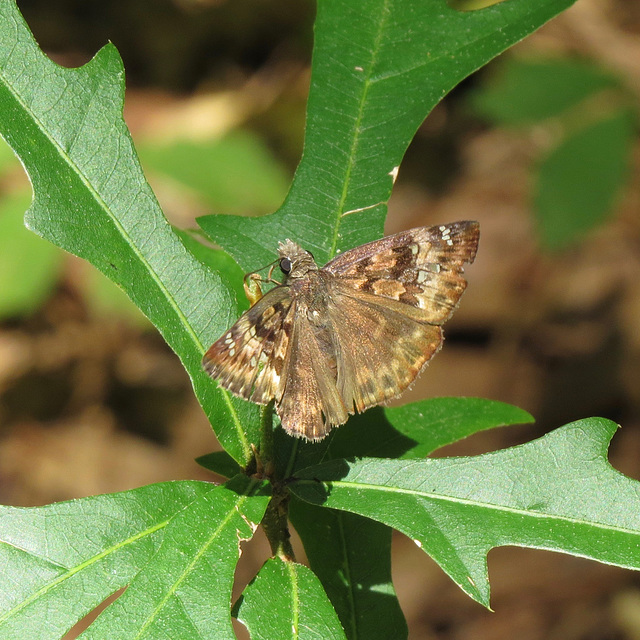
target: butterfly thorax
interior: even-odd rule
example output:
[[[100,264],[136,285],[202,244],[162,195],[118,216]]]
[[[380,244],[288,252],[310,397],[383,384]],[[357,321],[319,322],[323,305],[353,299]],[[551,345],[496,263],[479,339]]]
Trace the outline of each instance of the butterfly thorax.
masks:
[[[327,318],[328,274],[319,269],[315,262],[313,255],[292,241],[288,239],[279,245],[280,268],[285,276],[284,285],[289,288],[289,294],[299,314],[306,315],[312,326],[317,329],[324,327]]]

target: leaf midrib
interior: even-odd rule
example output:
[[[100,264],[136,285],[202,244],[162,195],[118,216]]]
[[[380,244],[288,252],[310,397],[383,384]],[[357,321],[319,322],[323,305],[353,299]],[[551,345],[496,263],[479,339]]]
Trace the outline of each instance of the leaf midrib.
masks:
[[[289,575],[291,587],[291,614],[293,638],[299,638],[299,625],[300,603],[300,599],[298,578],[295,564],[291,562],[286,562],[285,566]]]
[[[48,132],[44,124],[22,99],[20,95],[4,73],[2,76],[6,89],[21,108],[23,113],[28,115],[41,135],[46,139],[64,163],[68,166],[71,173],[79,178],[87,190],[89,194],[112,222],[118,232],[140,262],[144,266],[154,282],[173,310],[186,333],[194,344],[197,352],[204,356],[205,349],[203,345],[173,296],[144,254],[140,250],[120,221],[107,205],[103,198],[87,179],[84,173],[57,141]],[[245,435],[238,415],[227,391],[218,387],[232,420],[246,458],[250,457],[250,447]],[[79,136],[80,131],[78,127],[75,139]],[[91,101],[96,93],[91,92]],[[117,127],[118,121],[111,124]],[[123,135],[122,131],[118,131],[118,135]],[[152,193],[152,200],[157,203]],[[89,109],[85,109],[84,116]]]
[[[355,164],[356,152],[361,140],[361,134],[360,129],[366,104],[367,95],[372,84],[372,75],[379,55],[383,33],[390,13],[389,6],[390,0],[385,0],[380,13],[381,17],[371,53],[365,78],[362,87],[362,91],[358,107],[357,116],[354,123],[352,140],[349,152],[348,161],[343,182],[343,186],[336,212],[337,216],[330,248],[329,258],[333,258],[336,254],[339,237],[339,231],[344,213],[345,204],[349,190],[351,175]]]
[[[171,517],[163,521],[113,545],[105,549],[99,553],[71,568],[53,580],[49,582],[17,605],[0,616],[0,625],[34,601],[42,596],[79,572],[85,569],[111,554],[116,552],[120,549],[158,531],[164,527],[170,522]]]
[[[640,532],[636,529],[630,529],[605,523],[545,512],[528,510],[492,503],[475,501],[463,498],[397,487],[388,487],[366,483],[343,481],[325,481],[322,483],[330,489],[337,486],[349,489],[355,489],[359,491],[366,491],[379,492],[385,494],[402,494],[434,501],[459,504],[472,507],[488,509],[517,515],[543,519],[550,519],[605,529],[622,533],[638,536]],[[296,484],[306,484],[317,487],[317,480],[298,480]],[[343,509],[336,505],[328,505],[332,508]],[[344,509],[349,511],[352,509]]]

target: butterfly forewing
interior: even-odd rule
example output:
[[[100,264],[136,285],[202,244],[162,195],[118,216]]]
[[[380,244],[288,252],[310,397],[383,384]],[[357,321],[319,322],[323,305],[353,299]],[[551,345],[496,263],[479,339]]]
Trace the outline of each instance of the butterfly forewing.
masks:
[[[463,221],[446,225],[419,228],[390,236],[343,253],[327,264],[323,270],[334,275],[353,289],[360,298],[373,300],[377,297],[389,300],[389,306],[406,314],[418,321],[441,324],[451,316],[466,286],[466,281],[463,276],[463,264],[475,258],[479,234],[479,223]]]
[[[279,385],[287,349],[287,326],[292,314],[292,301],[287,287],[276,287],[270,291],[255,304],[218,340],[212,345],[203,358],[203,366],[209,375],[219,381],[222,386],[237,395],[261,404],[267,404],[275,395]]]

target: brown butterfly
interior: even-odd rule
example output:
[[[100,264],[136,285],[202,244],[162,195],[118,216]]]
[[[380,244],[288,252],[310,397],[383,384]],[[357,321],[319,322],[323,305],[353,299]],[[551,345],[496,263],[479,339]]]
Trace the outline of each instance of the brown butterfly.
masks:
[[[273,399],[283,427],[289,434],[316,441],[325,437],[332,428],[347,421],[348,416],[396,397],[412,383],[427,362],[441,347],[443,340],[442,324],[452,315],[467,284],[463,276],[463,264],[474,262],[479,238],[478,222],[464,221],[438,226],[417,228],[386,237],[342,253],[319,269],[312,255],[290,240],[280,243],[278,252],[283,281],[265,294],[208,350],[203,359],[203,367],[223,387],[238,396],[265,405]]]

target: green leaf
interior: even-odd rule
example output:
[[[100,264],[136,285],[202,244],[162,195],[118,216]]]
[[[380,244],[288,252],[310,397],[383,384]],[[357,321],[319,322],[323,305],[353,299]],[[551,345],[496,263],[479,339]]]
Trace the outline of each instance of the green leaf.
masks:
[[[378,520],[405,533],[436,561],[466,593],[484,605],[489,607],[489,586],[486,562],[487,553],[495,546],[514,545],[560,551],[628,568],[640,569],[640,484],[612,469],[606,458],[608,443],[618,427],[615,423],[601,418],[590,418],[567,425],[535,441],[516,447],[475,457],[416,460],[365,459],[353,462],[336,460],[299,472],[289,488],[297,496],[314,504],[353,512]]]
[[[263,515],[269,499],[264,485],[244,476],[237,476],[223,486],[216,487],[192,502],[180,513],[176,515],[167,528],[159,550],[130,583],[126,591],[106,609],[81,637],[84,640],[142,638],[196,638],[204,640],[235,640],[231,619],[230,607],[235,568],[240,554],[239,542],[251,538]]]
[[[396,430],[418,444],[401,455],[405,458],[419,458],[424,457],[441,447],[469,436],[477,432],[494,428],[534,422],[534,418],[527,412],[515,406],[500,402],[481,398],[446,397],[424,400],[398,407],[385,408],[386,417]]]
[[[319,577],[341,620],[349,638],[368,637],[377,629],[380,637],[406,637],[406,632],[399,632],[405,625],[391,579],[390,554],[391,531],[388,527],[349,513],[309,506],[305,508],[300,501],[291,500],[290,517],[303,542],[311,567]],[[324,459],[359,456],[420,458],[445,445],[484,429],[533,421],[527,412],[507,404],[476,398],[435,398],[395,408],[376,408],[349,421],[349,428],[335,430],[324,454]],[[303,451],[292,471],[299,469],[302,462],[311,460]]]
[[[407,625],[397,599],[391,578],[391,529],[385,525],[352,513],[319,507],[304,502],[293,497],[290,504],[290,519],[302,540],[311,568],[320,580],[336,612],[349,639],[366,638],[406,638],[408,633]]]
[[[289,516],[302,541],[312,569],[316,573],[340,618],[348,638],[377,637],[402,638],[406,633],[406,624],[398,603],[392,581],[390,551],[391,529],[374,521],[352,514],[305,505],[294,497],[291,501]],[[366,443],[372,438],[377,443],[388,441],[385,437],[391,431],[391,451],[397,451],[405,441],[415,444],[392,428],[384,417],[382,409],[378,407],[363,414],[353,416],[347,426],[334,430],[320,443],[312,444],[287,436],[281,428],[275,432],[275,450],[279,477],[290,478],[299,469],[339,455],[346,451],[367,449]],[[380,634],[372,637],[368,632],[375,626]]]
[[[233,259],[226,253],[219,249],[214,249],[204,245],[199,239],[196,233],[175,228],[174,231],[191,254],[210,269],[219,274],[226,287],[235,297],[236,304],[235,308],[237,316],[250,307],[245,293],[243,284],[244,278],[244,273]]]
[[[328,450],[322,458],[329,459],[355,457],[408,458],[425,457],[435,450],[481,431],[497,427],[529,423],[534,421],[533,417],[524,410],[502,402],[479,398],[452,397],[448,398],[434,398],[407,404],[399,407],[377,407],[350,419],[348,428],[336,430],[331,440],[327,442]],[[301,462],[311,462],[308,456],[296,463],[292,471],[302,468]]]
[[[60,275],[63,255],[60,251],[25,229],[22,219],[26,208],[31,200],[29,194],[23,192],[4,197],[0,202],[0,318],[4,318],[31,313],[40,307],[52,291]]]
[[[293,562],[285,562],[276,557],[268,560],[251,583],[247,587],[233,611],[236,616],[249,630],[252,640],[285,640],[289,638],[297,640],[345,640],[345,635],[339,620],[317,578],[311,570],[304,566]]]
[[[251,404],[233,398],[219,389],[201,369],[201,358],[206,348],[229,326],[235,315],[233,301],[221,278],[194,258],[172,231],[143,175],[133,145],[122,118],[124,75],[121,61],[113,45],[106,45],[89,64],[77,69],[63,69],[46,58],[35,43],[13,1],[3,0],[0,4],[0,132],[21,159],[33,183],[34,201],[26,216],[27,226],[39,235],[92,263],[123,289],[160,331],[181,359],[192,380],[197,395],[223,446],[243,465],[251,456],[250,442],[257,440],[258,410]]]
[[[406,436],[393,426],[386,414],[388,408],[374,407],[362,414],[357,414],[350,418],[347,429],[340,428],[334,431],[332,440],[328,444],[328,451],[323,459],[331,459],[355,457],[371,457],[396,458],[405,455],[418,445],[417,441]],[[302,468],[298,463],[296,470]]]
[[[203,467],[226,478],[230,478],[242,472],[241,468],[235,460],[225,451],[216,451],[196,458],[196,462]]]
[[[157,552],[169,523],[174,516],[188,505],[210,493],[213,485],[200,482],[169,482],[119,493],[92,497],[35,508],[0,507],[0,590],[0,636],[5,640],[58,640],[65,631],[119,589],[127,585]]]
[[[443,0],[370,0],[366,3],[325,0],[318,3],[312,73],[303,157],[285,203],[278,213],[258,218],[211,216],[198,219],[204,231],[234,257],[247,273],[274,260],[278,242],[290,237],[312,252],[320,265],[338,252],[380,237],[395,172],[411,139],[429,112],[458,82],[570,5],[575,0],[512,0],[478,11],[462,13],[448,7]]]
[[[623,111],[613,116],[599,121],[578,131],[566,139],[545,158],[540,167],[534,198],[536,214],[542,243],[549,250],[560,250],[581,239],[583,235],[604,221],[611,212],[621,187],[628,175],[631,151],[634,143],[634,129],[633,120],[629,111]]]
[[[508,57],[498,65],[497,71],[489,80],[483,88],[470,95],[471,104],[477,112],[496,123],[506,125],[529,125],[551,117],[558,116],[596,93],[616,86],[618,82],[614,76],[586,61],[563,59],[531,60]]]
[[[218,213],[253,215],[270,213],[281,204],[285,196],[289,180],[287,174],[257,136],[247,131],[235,131],[220,139],[191,141],[181,140],[164,143],[148,141],[141,142],[138,147],[142,165],[151,172],[173,180],[204,200],[206,204]]]

